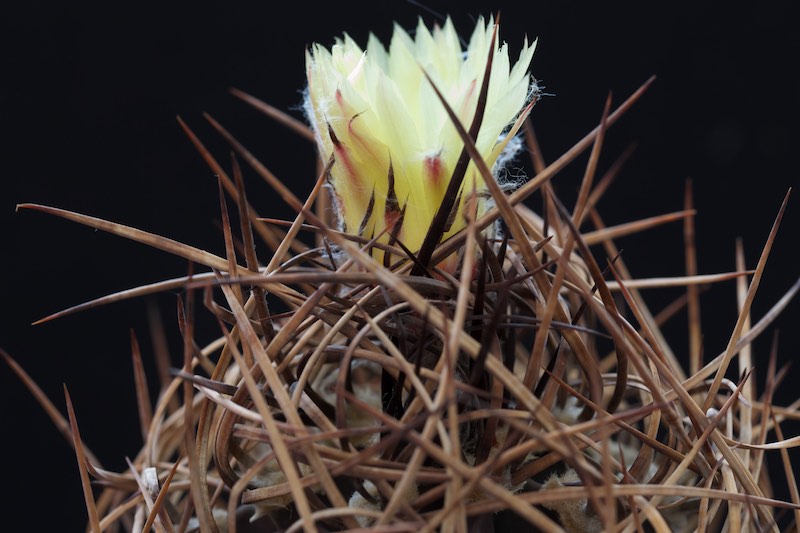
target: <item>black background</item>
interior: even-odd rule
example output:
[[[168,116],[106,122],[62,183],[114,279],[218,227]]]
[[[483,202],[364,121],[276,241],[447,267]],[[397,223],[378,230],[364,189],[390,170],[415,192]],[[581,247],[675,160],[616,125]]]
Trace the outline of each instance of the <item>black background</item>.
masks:
[[[22,364],[60,408],[64,406],[62,384],[69,386],[84,439],[109,469],[124,469],[124,456],[134,456],[140,446],[131,372],[129,332],[135,329],[147,360],[151,353],[143,299],[116,304],[34,327],[30,323],[52,312],[115,291],[186,273],[186,262],[136,244],[39,213],[14,211],[17,202],[43,203],[121,222],[222,253],[216,182],[176,124],[176,114],[185,119],[223,162],[228,151],[201,116],[205,110],[222,122],[301,197],[314,180],[314,148],[228,94],[235,86],[299,117],[306,46],[315,41],[327,44],[346,31],[363,45],[370,30],[387,40],[394,19],[410,30],[420,15],[430,24],[437,18],[421,6],[405,2],[272,3],[263,1],[190,3],[88,3],[29,2],[3,14],[0,124],[4,131],[0,204],[0,247],[2,254],[0,345]],[[596,125],[609,90],[618,103],[654,73],[658,79],[642,100],[611,130],[601,164],[605,169],[628,144],[637,142],[635,155],[599,207],[610,224],[681,209],[685,178],[691,177],[695,185],[700,270],[703,274],[732,270],[735,238],[743,237],[749,267],[753,268],[784,194],[799,182],[796,159],[800,83],[796,71],[799,48],[796,12],[789,1],[751,3],[747,9],[723,2],[665,3],[655,9],[638,2],[487,2],[482,3],[428,2],[426,8],[452,15],[461,35],[469,35],[474,16],[501,11],[501,37],[518,53],[524,35],[540,38],[531,70],[550,94],[536,106],[532,117],[546,158],[551,161]],[[4,487],[13,493],[5,512],[30,520],[28,531],[81,531],[85,516],[74,454],[27,392],[5,366],[0,366]],[[635,276],[680,275],[683,271],[680,224],[674,224],[619,242]],[[758,318],[798,277],[797,244],[800,231],[797,190],[792,199],[753,309]],[[733,283],[724,283],[703,295],[706,354],[713,356],[723,350],[736,319]],[[800,348],[797,301],[792,303],[777,324],[781,331],[780,363],[792,361]],[[262,214],[284,218],[292,214],[254,174],[246,173],[250,199]],[[181,353],[175,317],[175,293],[155,298],[164,315],[176,365]],[[584,157],[556,178],[557,191],[570,203],[583,171]],[[665,328],[677,354],[686,354],[685,315]],[[770,334],[756,342],[757,377],[761,387],[770,343]],[[678,295],[673,291],[647,291],[656,310]],[[798,395],[791,380],[778,396],[786,403]]]

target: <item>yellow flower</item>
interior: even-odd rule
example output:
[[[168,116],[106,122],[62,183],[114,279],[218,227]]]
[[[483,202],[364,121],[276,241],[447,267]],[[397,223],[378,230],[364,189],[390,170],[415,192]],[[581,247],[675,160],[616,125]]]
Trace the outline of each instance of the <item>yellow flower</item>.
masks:
[[[517,62],[511,65],[507,45],[492,41],[494,22],[479,20],[465,52],[449,18],[442,27],[434,26],[432,33],[420,20],[413,38],[396,24],[388,51],[372,34],[364,51],[346,33],[330,50],[316,43],[307,54],[308,89],[305,106],[316,135],[320,155],[327,160],[332,154],[335,159],[329,181],[342,230],[368,238],[384,233],[379,242],[390,243],[397,239],[414,253],[419,249],[442,199],[464,145],[432,85],[433,82],[468,130],[475,114],[490,51],[494,47],[487,99],[476,146],[490,168],[508,160],[508,150],[519,143],[510,143],[530,108],[525,106],[537,89],[527,71],[536,45],[525,42]],[[479,216],[489,208],[491,201],[480,173],[470,164],[464,178],[452,223],[444,238],[465,227],[464,208],[476,209]],[[372,254],[381,262],[385,254],[376,249]]]

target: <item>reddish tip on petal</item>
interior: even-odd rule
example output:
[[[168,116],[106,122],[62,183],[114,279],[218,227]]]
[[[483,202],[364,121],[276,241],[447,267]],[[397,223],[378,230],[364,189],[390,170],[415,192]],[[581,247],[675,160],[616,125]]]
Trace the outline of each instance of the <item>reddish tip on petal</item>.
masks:
[[[347,148],[336,135],[332,126],[328,122],[328,132],[333,146],[335,158],[337,162],[341,162],[344,166],[351,182],[355,185],[359,185],[359,175],[348,153]],[[352,194],[355,191],[351,191]]]
[[[344,100],[340,89],[335,90],[335,99],[340,109],[344,109]]]
[[[433,182],[438,184],[441,180],[443,167],[441,158],[439,154],[425,157],[424,162],[424,166],[426,177]]]

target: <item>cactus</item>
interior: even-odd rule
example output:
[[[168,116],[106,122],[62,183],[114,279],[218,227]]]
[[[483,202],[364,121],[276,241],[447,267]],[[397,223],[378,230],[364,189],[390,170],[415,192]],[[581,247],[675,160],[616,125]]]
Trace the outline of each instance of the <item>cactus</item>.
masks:
[[[691,237],[691,191],[687,189],[687,211],[606,228],[596,205],[620,164],[599,175],[599,157],[607,130],[645,93],[651,79],[616,107],[609,98],[597,126],[549,166],[542,161],[528,116],[540,93],[528,70],[534,47],[524,43],[517,63],[511,62],[494,20],[479,20],[467,49],[462,49],[451,21],[430,31],[421,21],[413,39],[399,27],[388,51],[373,37],[365,52],[347,35],[331,49],[315,45],[308,55],[307,127],[247,94],[238,96],[317,141],[320,172],[307,198],[301,200],[219,122],[208,120],[236,154],[229,166],[219,162],[187,124],[180,124],[218,179],[225,257],[119,223],[36,204],[20,205],[144,243],[186,259],[194,265],[186,276],[91,301],[47,319],[131,297],[182,287],[179,318],[184,345],[183,364],[164,385],[151,409],[142,372],[136,373],[146,442],[124,472],[102,471],[83,441],[68,394],[70,433],[78,457],[91,530],[162,531],[336,531],[369,528],[379,531],[493,531],[515,526],[545,531],[696,531],[777,529],[776,509],[799,510],[800,505],[775,499],[764,465],[767,453],[782,453],[788,481],[794,481],[787,454],[797,439],[783,437],[780,422],[798,417],[797,406],[773,407],[771,399],[780,374],[770,365],[765,392],[755,390],[747,348],[798,290],[797,286],[751,327],[750,308],[787,202],[782,204],[755,270],[657,279],[632,279],[613,239],[678,219]],[[639,290],[659,286],[687,286],[686,298],[675,306],[698,307],[698,286],[736,279],[740,300],[739,318],[725,350],[702,364],[696,342],[686,369],[659,329],[668,316],[651,313]],[[245,190],[242,164],[259,174],[297,214],[292,221],[259,218]],[[589,155],[575,206],[567,207],[550,185],[556,174],[586,151]],[[520,184],[502,179],[504,166],[526,145],[537,173]],[[208,313],[218,324],[219,336],[205,346],[196,342],[197,314]],[[545,207],[538,213],[523,203],[536,193]],[[257,238],[271,248],[268,256],[256,255]],[[33,388],[23,369],[6,355],[13,369]],[[305,245],[300,232],[312,234],[315,245]],[[695,318],[689,328],[696,339],[701,325]],[[739,380],[725,377],[738,364]]]

